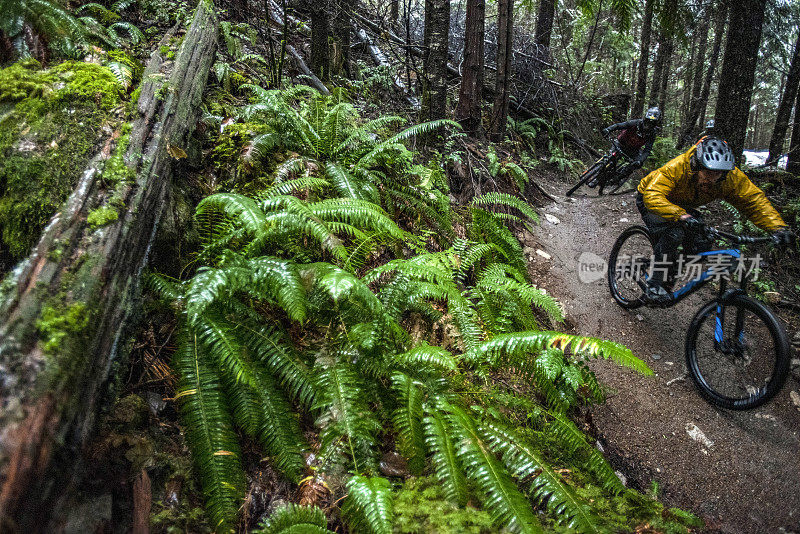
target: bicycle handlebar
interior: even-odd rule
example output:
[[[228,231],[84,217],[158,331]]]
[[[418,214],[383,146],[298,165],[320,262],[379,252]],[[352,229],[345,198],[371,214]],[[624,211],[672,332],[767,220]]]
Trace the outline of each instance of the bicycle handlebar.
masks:
[[[744,236],[723,231],[713,227],[707,227],[706,229],[709,234],[718,237],[729,240],[734,243],[743,244],[753,244],[771,242],[773,238],[766,236],[767,237],[759,236]]]

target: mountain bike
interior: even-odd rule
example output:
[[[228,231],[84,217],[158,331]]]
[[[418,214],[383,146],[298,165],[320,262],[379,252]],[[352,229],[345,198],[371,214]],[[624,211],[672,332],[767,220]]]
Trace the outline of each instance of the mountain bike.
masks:
[[[616,139],[612,138],[610,139],[612,146],[611,150],[600,158],[583,173],[576,184],[566,192],[566,196],[570,196],[578,189],[582,186],[596,180],[599,196],[603,195],[604,189],[609,188],[608,195],[617,195],[627,193],[634,189],[621,189],[628,182],[630,177],[630,172],[623,175],[618,174],[620,160],[624,161],[628,159],[620,147]],[[589,185],[589,187],[594,187],[594,185]]]
[[[786,381],[790,366],[790,346],[786,332],[770,308],[747,294],[747,276],[742,273],[739,287],[728,287],[728,279],[743,263],[740,248],[702,251],[695,255],[703,263],[696,263],[695,276],[679,288],[672,290],[670,301],[660,307],[671,307],[715,279],[719,279],[719,290],[717,296],[702,306],[692,319],[685,339],[685,353],[687,368],[702,396],[712,404],[727,409],[742,410],[755,408],[767,402],[778,393]],[[637,225],[625,229],[612,247],[607,274],[611,295],[620,306],[629,310],[652,305],[645,296],[647,280],[654,274],[653,240],[646,227]],[[728,233],[715,228],[705,228],[710,236],[735,244],[764,243],[772,240],[768,237],[751,237]]]

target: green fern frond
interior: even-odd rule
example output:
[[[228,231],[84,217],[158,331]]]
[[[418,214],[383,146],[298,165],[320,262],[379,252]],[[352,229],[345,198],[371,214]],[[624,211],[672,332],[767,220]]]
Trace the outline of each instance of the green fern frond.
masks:
[[[455,372],[458,368],[457,363],[453,355],[448,351],[440,347],[422,344],[406,352],[398,354],[394,357],[395,363],[413,371],[425,370],[427,371],[441,373]]]
[[[398,399],[398,406],[393,415],[392,420],[395,428],[400,438],[400,449],[408,461],[409,468],[413,474],[419,475],[424,467],[425,461],[425,445],[422,425],[423,413],[423,401],[422,384],[414,380],[408,375],[401,373],[395,373],[392,377],[392,388]]]
[[[426,410],[428,414],[424,419],[425,440],[428,448],[432,454],[432,460],[435,474],[448,498],[460,506],[465,506],[468,500],[468,487],[462,464],[457,454],[456,445],[450,422],[439,410],[430,407]]]
[[[518,479],[523,480],[532,478],[532,498],[539,503],[545,504],[552,518],[559,523],[578,532],[585,533],[600,533],[609,532],[600,519],[592,510],[588,502],[578,496],[575,492],[549,464],[544,458],[541,453],[510,428],[494,420],[481,425],[481,432],[486,435],[493,449],[500,452],[505,463]]]
[[[585,465],[597,478],[603,488],[615,494],[623,492],[625,488],[603,455],[591,444],[586,441],[586,437],[574,424],[562,414],[554,414],[548,426],[548,431],[558,437],[563,446],[580,457],[584,458]]]
[[[177,396],[180,400],[180,414],[186,437],[206,500],[206,508],[215,530],[219,532],[233,532],[237,511],[244,496],[244,479],[239,460],[241,456],[237,439],[219,380],[213,369],[213,364],[206,361],[205,356],[201,354],[198,342],[190,332],[183,332],[179,338],[178,348],[174,356],[173,367],[180,377]]]
[[[313,506],[303,506],[290,503],[277,509],[254,530],[253,534],[333,534],[333,532],[327,529],[327,519],[324,513],[320,508]]]
[[[117,22],[110,25],[107,30],[116,40],[120,40],[119,33],[122,32],[126,33],[128,37],[127,41],[130,45],[135,46],[147,40],[143,32],[136,26],[129,22],[123,21],[121,22]]]
[[[391,534],[393,523],[393,502],[391,486],[387,479],[380,477],[367,477],[358,475],[351,478],[347,485],[348,492],[343,511],[354,531],[367,532],[374,534]]]
[[[471,206],[478,206],[501,205],[511,207],[518,210],[531,221],[539,223],[539,216],[527,202],[511,194],[495,192],[490,192],[473,199],[470,203]]]
[[[495,366],[509,356],[515,357],[538,352],[547,348],[556,348],[562,350],[570,350],[575,354],[596,358],[601,357],[614,360],[618,364],[629,367],[646,376],[652,375],[653,371],[641,360],[634,356],[630,349],[615,342],[549,331],[521,332],[499,335],[483,343],[464,356],[469,361],[477,361],[486,359]]]
[[[320,436],[322,444],[320,454],[324,460],[334,459],[341,452],[348,456],[356,471],[372,468],[375,464],[374,451],[375,434],[381,427],[373,411],[369,409],[365,396],[366,389],[355,368],[345,360],[352,356],[346,354],[335,354],[317,359],[318,372],[316,378],[318,396],[313,409],[321,414],[316,421],[321,430]]]
[[[450,406],[450,420],[455,431],[460,438],[458,454],[469,476],[485,496],[485,504],[492,515],[494,521],[513,532],[536,533],[544,532],[527,499],[519,490],[503,464],[494,455],[489,444],[480,433],[475,418],[459,406]]]
[[[133,70],[126,64],[119,62],[109,62],[104,65],[110,70],[122,87],[128,90],[131,86],[133,79]]]

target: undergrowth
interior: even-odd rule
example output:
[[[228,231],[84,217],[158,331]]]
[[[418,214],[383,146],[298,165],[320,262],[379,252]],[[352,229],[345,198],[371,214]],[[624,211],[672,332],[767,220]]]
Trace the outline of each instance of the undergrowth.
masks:
[[[553,528],[565,532],[608,532],[634,529],[640,520],[633,515],[624,525],[599,505],[639,495],[625,488],[597,449],[568,416],[579,404],[603,400],[602,388],[586,363],[591,358],[606,358],[649,375],[651,370],[625,347],[612,342],[563,334],[555,328],[564,318],[560,304],[531,283],[520,244],[507,225],[538,221],[535,211],[514,194],[488,193],[457,209],[449,204],[447,183],[436,161],[424,168],[404,141],[436,129],[457,127],[447,120],[417,125],[397,132],[404,120],[389,116],[365,122],[341,92],[327,98],[302,85],[276,92],[248,85],[252,100],[234,114],[237,150],[221,147],[215,155],[234,175],[231,190],[210,195],[198,204],[195,216],[203,241],[187,280],[175,280],[153,274],[147,282],[178,314],[180,334],[174,361],[182,419],[212,524],[222,533],[233,529],[244,492],[241,433],[257,442],[276,470],[302,488],[312,482],[327,489],[342,506],[329,511],[354,532],[486,531],[538,532]],[[318,509],[292,505],[275,511],[259,532],[328,532],[328,518]],[[381,454],[399,450],[407,476],[416,476],[404,483],[380,469]],[[207,114],[204,120],[231,142],[221,115]],[[583,474],[579,482],[565,473],[572,469]]]

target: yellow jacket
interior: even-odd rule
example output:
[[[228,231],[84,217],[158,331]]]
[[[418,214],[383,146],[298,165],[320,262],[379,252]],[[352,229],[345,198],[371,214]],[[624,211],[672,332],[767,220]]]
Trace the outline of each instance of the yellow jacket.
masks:
[[[690,159],[697,149],[694,145],[689,151],[676,157],[660,168],[648,174],[639,184],[638,191],[642,194],[645,206],[650,210],[670,221],[676,221],[690,209],[704,205],[716,199],[723,199],[735,207],[758,227],[770,232],[783,228],[786,224],[767,198],[762,190],[752,183],[738,167],[728,172],[724,180],[714,185],[709,195],[699,192],[696,187],[697,173],[690,169]]]

